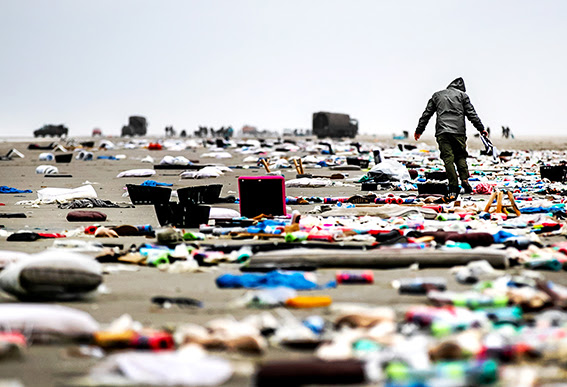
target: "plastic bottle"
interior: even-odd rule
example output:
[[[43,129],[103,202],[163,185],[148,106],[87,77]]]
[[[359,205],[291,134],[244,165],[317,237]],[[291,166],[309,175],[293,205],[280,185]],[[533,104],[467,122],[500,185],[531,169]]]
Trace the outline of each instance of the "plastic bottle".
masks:
[[[299,242],[307,240],[307,238],[309,234],[307,232],[299,231],[295,231],[297,232],[287,233],[285,236],[285,241],[289,243],[290,242]]]
[[[374,280],[373,272],[370,270],[366,270],[362,272],[336,271],[336,280],[338,284],[372,284]]]
[[[137,349],[158,351],[163,350],[172,350],[175,348],[175,344],[172,335],[166,332],[153,332],[146,334],[139,334],[134,337],[129,343],[129,347]]]
[[[444,292],[432,290],[427,295],[428,299],[436,305],[450,305],[464,307],[471,309],[493,308],[504,307],[508,305],[510,299],[505,295],[500,295],[490,296],[474,292],[463,292],[463,293],[444,291]]]
[[[307,239],[308,240],[318,241],[333,242],[335,241],[335,239],[334,235],[328,234],[308,234]]]
[[[461,219],[459,215],[457,214],[443,213],[439,213],[441,214],[438,214],[435,220],[442,221],[457,221]]]
[[[490,308],[482,309],[481,312],[491,321],[495,324],[503,324],[508,323],[517,324],[522,320],[523,316],[522,309],[517,306],[510,306],[512,307]]]
[[[141,255],[146,256],[146,264],[156,266],[163,264],[169,264],[169,256],[170,250],[153,249],[149,249],[143,248],[139,250]]]
[[[404,279],[396,280],[392,281],[392,286],[398,290],[399,294],[415,294],[419,295],[426,294],[430,291],[437,290],[446,290],[446,279],[439,277],[422,277],[420,278]]]
[[[386,245],[380,246],[380,249],[424,249],[431,246],[427,243],[395,243],[397,244],[390,245]]]
[[[561,262],[554,258],[534,258],[524,262],[524,267],[534,270],[541,270],[560,271],[563,266]]]
[[[136,337],[137,333],[131,329],[126,331],[115,332],[109,331],[98,331],[93,333],[92,340],[94,344],[102,348],[109,349],[115,349],[128,348],[131,341]]]
[[[183,236],[183,240],[189,241],[196,240],[205,240],[206,237],[204,233],[200,232],[185,232]]]
[[[296,308],[324,307],[329,306],[332,302],[331,297],[327,296],[298,296],[285,301],[286,306]]]
[[[498,379],[498,366],[496,362],[492,360],[468,362],[466,361],[442,362],[437,363],[426,369],[413,369],[401,362],[397,361],[390,362],[385,369],[386,378],[397,385],[485,385],[495,383]],[[438,384],[431,381],[439,380]],[[424,383],[428,381],[432,383]]]
[[[405,319],[406,321],[417,325],[421,327],[432,327],[436,322],[436,327],[432,329],[433,333],[441,336],[454,331],[458,329],[465,328],[475,325],[483,325],[488,321],[485,316],[469,310],[465,308],[460,308],[449,306],[441,307],[423,306],[421,305],[412,307],[406,312]]]
[[[452,321],[446,321],[440,320],[438,321],[433,321],[431,325],[431,333],[434,337],[438,338],[445,337],[451,334],[456,332],[460,332],[466,330],[470,328],[480,327],[482,325],[475,321],[460,321],[456,320]]]

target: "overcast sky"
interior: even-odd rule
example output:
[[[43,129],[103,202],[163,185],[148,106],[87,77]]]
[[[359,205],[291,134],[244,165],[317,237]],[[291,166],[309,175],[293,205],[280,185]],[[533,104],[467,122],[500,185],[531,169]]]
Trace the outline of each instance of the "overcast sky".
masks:
[[[501,125],[508,125],[516,135],[566,135],[565,121],[567,74],[567,1],[482,0],[470,1],[446,0],[365,1],[297,0],[274,1],[206,0],[90,0],[0,0],[0,136],[25,135],[47,123],[68,125],[71,135],[88,134],[97,126],[106,134],[118,134],[130,115],[146,115],[150,134],[163,134],[166,124],[193,132],[200,125],[219,127],[228,124],[239,130],[246,123],[262,129],[311,128],[312,113],[320,110],[347,113],[359,120],[361,133],[386,134],[413,131],[431,93],[444,88],[456,77],[464,77],[470,98],[484,124],[498,133]],[[433,135],[434,127],[431,121],[425,134]]]

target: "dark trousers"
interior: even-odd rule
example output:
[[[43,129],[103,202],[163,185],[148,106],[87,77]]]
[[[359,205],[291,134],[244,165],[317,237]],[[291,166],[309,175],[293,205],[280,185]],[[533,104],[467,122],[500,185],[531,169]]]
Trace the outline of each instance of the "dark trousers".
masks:
[[[440,152],[440,156],[444,163],[446,172],[448,177],[449,187],[453,192],[458,189],[459,183],[457,172],[463,186],[469,185],[468,184],[469,173],[466,159],[468,155],[466,148],[466,135],[455,135],[445,133],[436,137]]]

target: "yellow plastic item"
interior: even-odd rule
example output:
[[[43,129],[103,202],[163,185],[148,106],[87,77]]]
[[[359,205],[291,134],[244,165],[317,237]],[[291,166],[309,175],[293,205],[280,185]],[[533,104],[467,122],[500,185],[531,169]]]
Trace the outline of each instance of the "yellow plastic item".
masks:
[[[129,330],[128,331],[116,332],[102,331],[98,331],[93,334],[93,338],[94,344],[104,348],[113,347],[121,347],[127,345],[137,334],[135,331]]]
[[[324,307],[329,306],[332,302],[331,297],[327,296],[298,296],[293,298],[286,300],[286,306],[296,308]]]

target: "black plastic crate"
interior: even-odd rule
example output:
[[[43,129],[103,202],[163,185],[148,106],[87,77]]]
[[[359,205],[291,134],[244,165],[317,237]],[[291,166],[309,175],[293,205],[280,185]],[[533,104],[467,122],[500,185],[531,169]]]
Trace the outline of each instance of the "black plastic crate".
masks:
[[[65,154],[57,154],[55,155],[55,159],[56,163],[70,163],[72,159],[73,155],[72,153],[67,153]]]
[[[218,203],[222,188],[222,184],[213,184],[211,185],[199,186],[195,186],[182,188],[177,190],[179,202],[188,205],[192,205],[204,203],[209,204]]]
[[[448,186],[447,184],[437,183],[420,183],[422,184],[417,184],[419,194],[437,194],[446,195],[448,192]]]
[[[195,228],[199,227],[202,224],[207,224],[209,219],[210,211],[211,206],[191,205],[185,205],[181,203],[173,202],[164,202],[160,203],[155,203],[154,207],[158,221],[161,226],[170,225],[178,227]]]
[[[556,166],[540,166],[540,174],[542,179],[546,178],[551,181],[558,182],[563,182],[567,180],[567,165],[560,165]]]
[[[172,189],[167,187],[161,187],[147,186],[131,184],[126,185],[132,203],[135,205],[152,205],[158,203],[165,203],[169,202],[171,194]]]

